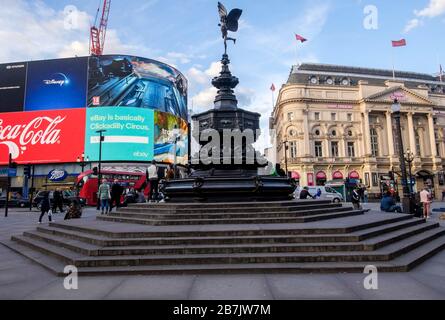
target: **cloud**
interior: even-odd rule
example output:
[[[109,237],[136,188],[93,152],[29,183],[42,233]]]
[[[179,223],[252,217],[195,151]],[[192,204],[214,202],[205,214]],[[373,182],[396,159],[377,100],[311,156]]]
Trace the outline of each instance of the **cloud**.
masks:
[[[424,20],[428,18],[434,18],[445,14],[445,0],[430,0],[427,6],[420,10],[414,10],[414,13],[417,18],[411,19],[407,24],[404,29],[404,33],[407,33],[416,28],[422,25]]]
[[[411,19],[407,24],[404,29],[404,33],[407,33],[421,25],[422,22],[419,19],[415,18],[413,19]]]
[[[198,112],[198,113],[212,108],[215,97],[217,93],[217,89],[213,87],[209,87],[196,94],[192,99],[192,105],[193,103],[194,112]]]
[[[428,6],[423,9],[415,11],[415,15],[419,17],[424,17],[433,18],[441,15],[445,13],[445,0],[430,0]]]
[[[62,10],[58,11],[39,0],[26,1],[22,0],[3,0],[0,15],[0,57],[0,62],[33,60],[53,58],[62,58],[89,55],[89,33],[90,23],[93,18],[87,13],[72,6],[67,6]],[[117,30],[108,29],[104,53],[114,53],[153,56],[160,53],[140,44],[123,43],[119,37]],[[168,56],[184,61],[179,54],[172,53]]]
[[[189,69],[186,73],[188,79],[190,84],[190,87],[195,88],[201,85],[206,85],[210,84],[212,79],[217,76],[218,76],[221,70],[221,64],[218,60],[217,62],[212,62],[210,66],[206,70],[202,70],[202,66],[195,65]]]

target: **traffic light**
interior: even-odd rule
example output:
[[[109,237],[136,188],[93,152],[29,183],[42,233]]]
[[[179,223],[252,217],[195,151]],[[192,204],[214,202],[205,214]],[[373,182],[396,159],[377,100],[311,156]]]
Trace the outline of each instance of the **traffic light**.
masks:
[[[99,168],[95,167],[93,169],[93,175],[98,176],[98,169]]]
[[[29,166],[25,166],[24,169],[24,176],[26,177],[30,177],[31,175],[31,166],[27,165]]]

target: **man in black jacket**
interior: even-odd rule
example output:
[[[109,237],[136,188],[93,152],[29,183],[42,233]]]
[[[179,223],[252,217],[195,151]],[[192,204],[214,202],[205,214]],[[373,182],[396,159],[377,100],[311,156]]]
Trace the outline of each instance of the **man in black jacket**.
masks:
[[[53,196],[53,205],[52,210],[54,214],[57,212],[57,208],[59,208],[60,212],[63,213],[64,213],[63,206],[64,205],[63,200],[64,200],[62,191],[58,188],[54,191]]]
[[[121,205],[121,197],[123,193],[123,187],[120,185],[118,180],[115,180],[111,188],[111,206],[110,213],[114,207],[115,207],[119,208]]]

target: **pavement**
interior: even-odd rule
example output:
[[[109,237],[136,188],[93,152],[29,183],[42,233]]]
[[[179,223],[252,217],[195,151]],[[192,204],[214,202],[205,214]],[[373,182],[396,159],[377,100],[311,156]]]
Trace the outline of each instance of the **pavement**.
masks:
[[[153,276],[125,276],[83,277],[78,280],[78,290],[65,290],[64,279],[56,277],[44,269],[0,244],[0,299],[15,300],[126,300],[263,300],[327,299],[340,300],[346,299],[361,300],[385,300],[390,299],[413,300],[445,300],[445,251],[436,255],[409,273],[378,273],[378,290],[366,290],[363,284],[367,274],[307,274],[217,275]],[[0,241],[34,228],[37,224],[39,213],[20,209],[13,209],[7,218],[0,217]],[[95,219],[97,212],[93,209],[88,209],[84,211],[84,220]],[[364,204],[366,209],[378,210],[379,204]],[[445,208],[445,203],[434,203],[433,208]],[[55,221],[63,221],[63,215],[55,215]],[[438,219],[439,214],[433,214],[433,220]]]

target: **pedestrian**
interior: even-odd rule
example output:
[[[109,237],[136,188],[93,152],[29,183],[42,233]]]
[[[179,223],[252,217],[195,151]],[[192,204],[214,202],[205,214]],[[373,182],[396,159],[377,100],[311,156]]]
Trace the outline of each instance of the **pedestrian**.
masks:
[[[360,195],[358,191],[358,188],[356,188],[353,190],[352,197],[352,203],[355,210],[360,210],[361,208],[360,203],[360,199],[361,199]]]
[[[402,213],[402,208],[396,204],[396,202],[394,198],[391,194],[390,192],[387,192],[381,201],[381,211],[393,213],[393,212]]]
[[[98,192],[98,199],[100,200],[101,210],[101,214],[108,214],[110,211],[110,204],[109,204],[111,197],[111,189],[106,179],[103,179]]]
[[[137,190],[137,194],[136,201],[138,203],[146,203],[146,201],[145,196],[143,190],[139,190],[138,192]]]
[[[150,183],[150,201],[156,202],[158,199],[158,188],[159,182],[158,173],[158,169],[156,165],[156,161],[152,161],[152,163],[148,169],[148,179]]]
[[[423,218],[425,219],[429,219],[430,217],[430,212],[431,198],[432,200],[431,194],[426,186],[420,193],[420,201],[423,205]]]
[[[309,191],[309,189],[310,188],[306,187],[300,192],[300,200],[307,200],[310,196],[310,198],[315,199],[315,196],[312,196]]]
[[[113,184],[111,188],[111,195],[110,208],[110,212],[112,211],[115,206],[117,209],[120,208],[121,204],[121,197],[123,193],[123,187],[120,185],[118,180],[116,179]]]
[[[43,195],[43,198],[41,202],[41,214],[39,220],[39,224],[43,223],[42,222],[42,221],[43,218],[46,212],[48,215],[49,222],[52,222],[52,215],[50,201],[49,196],[49,192],[45,192]]]
[[[82,215],[82,209],[78,201],[73,199],[64,220],[76,219],[80,219]]]
[[[64,213],[63,207],[64,201],[63,194],[60,188],[58,188],[54,191],[53,196],[53,205],[52,209],[53,213],[57,213],[57,208],[59,208],[60,212],[60,213]]]
[[[364,203],[368,203],[369,201],[369,194],[367,189],[365,187],[364,192]]]

